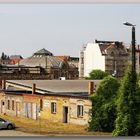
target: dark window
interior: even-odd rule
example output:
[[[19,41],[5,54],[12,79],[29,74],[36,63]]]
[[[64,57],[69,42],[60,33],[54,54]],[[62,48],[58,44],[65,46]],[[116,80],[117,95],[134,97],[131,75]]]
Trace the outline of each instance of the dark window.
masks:
[[[78,105],[77,108],[77,117],[83,117],[83,105]]]
[[[3,100],[2,103],[3,106],[5,104]]]
[[[43,110],[43,102],[41,98],[40,101],[40,110]]]
[[[10,110],[10,100],[8,100],[7,103],[7,109]]]
[[[56,104],[57,103],[53,102],[51,104],[51,113],[56,113]]]
[[[12,100],[12,109],[14,112],[14,100]]]
[[[84,58],[81,58],[81,64],[84,64]]]

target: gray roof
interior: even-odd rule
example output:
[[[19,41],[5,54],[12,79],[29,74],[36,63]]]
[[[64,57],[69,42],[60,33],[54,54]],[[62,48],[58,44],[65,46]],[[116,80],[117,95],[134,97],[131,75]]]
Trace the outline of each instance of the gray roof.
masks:
[[[44,93],[42,94],[49,93],[63,93],[67,94],[74,93],[82,93],[86,92],[87,94],[88,90],[88,85],[89,81],[93,81],[97,88],[98,87],[101,80],[8,80],[6,81],[7,85],[15,86],[13,87],[29,90],[31,91],[32,89],[32,84],[34,83],[36,84],[36,88],[38,93]]]
[[[53,56],[40,56],[42,57],[31,56],[31,57],[24,59],[19,62],[20,65],[31,66],[40,66],[44,68],[46,68],[46,66],[49,67],[53,67],[58,68],[62,66],[60,65],[62,65],[64,61],[60,59]]]
[[[52,56],[53,54],[44,48],[34,53],[34,55],[47,55]]]

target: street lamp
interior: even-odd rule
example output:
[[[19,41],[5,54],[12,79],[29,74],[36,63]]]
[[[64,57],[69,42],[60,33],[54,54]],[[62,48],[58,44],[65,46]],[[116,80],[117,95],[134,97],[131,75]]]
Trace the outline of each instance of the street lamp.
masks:
[[[122,23],[127,26],[131,26],[132,28],[132,70],[135,71],[136,71],[136,63],[135,50],[135,26],[137,25],[134,25],[128,22],[124,22],[126,23]]]

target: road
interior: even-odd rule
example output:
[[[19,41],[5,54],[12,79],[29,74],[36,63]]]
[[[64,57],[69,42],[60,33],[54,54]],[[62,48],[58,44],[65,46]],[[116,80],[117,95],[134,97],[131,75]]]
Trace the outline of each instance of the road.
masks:
[[[33,134],[29,133],[26,133],[21,131],[13,130],[0,130],[0,137],[3,136],[42,136],[40,135]]]

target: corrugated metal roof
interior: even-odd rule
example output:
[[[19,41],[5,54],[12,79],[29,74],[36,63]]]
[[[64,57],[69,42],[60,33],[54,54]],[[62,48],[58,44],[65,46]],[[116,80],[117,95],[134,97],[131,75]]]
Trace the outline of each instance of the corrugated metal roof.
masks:
[[[46,64],[47,66],[48,67],[54,67],[59,68],[63,62],[64,61],[53,56],[45,56],[39,57],[31,56],[31,57],[24,59],[19,62],[21,64],[19,65],[32,66],[43,66],[41,67],[46,68]]]

